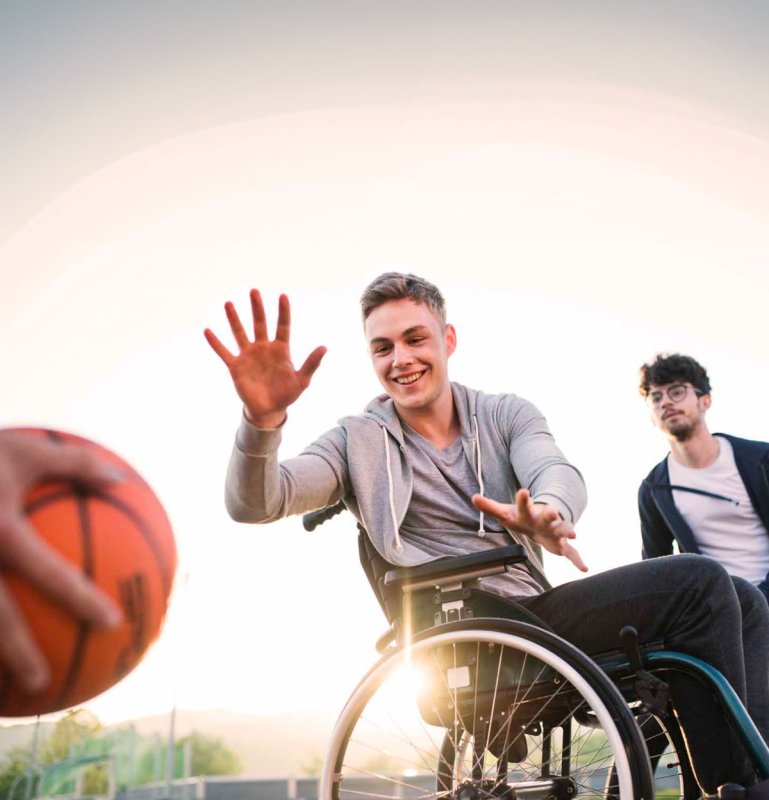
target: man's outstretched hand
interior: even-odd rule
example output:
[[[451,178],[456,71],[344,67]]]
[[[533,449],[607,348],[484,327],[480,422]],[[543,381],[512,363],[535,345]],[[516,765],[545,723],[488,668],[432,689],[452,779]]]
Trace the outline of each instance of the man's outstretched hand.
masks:
[[[514,532],[524,533],[550,553],[566,557],[581,571],[586,572],[587,568],[578,552],[569,542],[576,537],[572,524],[562,519],[554,507],[533,502],[527,489],[521,489],[516,493],[515,504],[504,504],[480,495],[474,495],[472,501],[476,508],[494,517],[507,529]]]
[[[275,340],[269,341],[262,298],[258,290],[253,289],[250,293],[253,321],[253,341],[250,340],[231,301],[225,304],[225,312],[238,349],[237,355],[230,352],[209,328],[204,331],[205,338],[230,371],[234,386],[244,405],[246,417],[259,428],[276,428],[284,421],[288,406],[295,402],[309,384],[326,351],[326,347],[318,347],[310,354],[299,369],[295,370],[290,354],[290,307],[287,295],[280,294],[278,319]]]

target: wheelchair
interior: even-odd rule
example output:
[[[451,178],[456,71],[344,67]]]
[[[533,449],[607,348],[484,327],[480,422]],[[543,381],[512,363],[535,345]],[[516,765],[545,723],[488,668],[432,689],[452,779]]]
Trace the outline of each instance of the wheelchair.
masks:
[[[360,560],[391,627],[376,643],[381,657],[355,688],[334,726],[319,786],[319,800],[361,800],[368,798],[403,800],[486,800],[566,800],[585,798],[694,800],[702,796],[690,764],[683,735],[669,701],[664,675],[672,669],[683,672],[709,686],[752,762],[759,779],[769,778],[769,751],[733,689],[718,671],[696,658],[655,645],[640,647],[633,627],[622,629],[618,651],[590,657],[557,635],[523,606],[481,590],[478,579],[503,572],[526,559],[524,547],[513,545],[470,555],[440,559],[412,568],[393,568],[373,549],[363,528],[359,526]],[[343,509],[339,505],[303,517],[308,531]],[[722,800],[740,800],[742,789],[728,784],[718,792]]]

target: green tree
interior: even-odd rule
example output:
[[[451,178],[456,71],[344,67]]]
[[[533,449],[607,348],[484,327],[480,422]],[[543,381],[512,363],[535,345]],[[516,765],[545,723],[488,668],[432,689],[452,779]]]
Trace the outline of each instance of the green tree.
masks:
[[[300,770],[302,775],[310,777],[318,776],[321,774],[324,761],[322,756],[321,756],[316,753],[308,756],[300,766]]]
[[[158,736],[149,741],[143,739],[141,746],[142,754],[139,758],[132,781],[136,786],[163,780],[166,776],[167,748],[160,740]]]
[[[38,790],[48,794],[74,791],[77,769],[82,769],[82,792],[88,795],[107,794],[109,784],[107,763],[96,760],[110,754],[110,743],[102,738],[103,726],[93,714],[82,709],[76,709],[66,713],[56,724],[50,734],[41,745],[38,758],[40,774],[35,776],[35,795]],[[29,767],[31,756],[31,744],[12,748],[0,759],[0,800],[22,800],[26,795],[26,782],[22,777]],[[78,762],[87,759],[95,762],[79,767]],[[8,796],[13,789],[13,798]]]
[[[109,780],[108,767],[106,763],[92,764],[85,769],[83,775],[82,788],[82,792],[84,796],[105,795],[109,793]]]
[[[190,773],[195,776],[208,775],[232,775],[239,774],[242,770],[242,765],[238,757],[221,739],[208,737],[196,731],[192,731],[189,735],[180,740],[179,746],[183,753],[185,748],[190,747]]]
[[[184,773],[184,756],[186,748],[190,750],[190,776],[212,775],[234,775],[242,772],[242,765],[237,755],[220,739],[208,736],[196,731],[176,741],[174,756],[174,778],[182,778]],[[139,785],[156,781],[164,781],[167,777],[167,743],[156,739],[144,752],[139,760],[136,772],[136,783]]]
[[[87,741],[98,737],[103,731],[103,727],[100,721],[90,712],[84,709],[75,709],[69,711],[61,718],[57,722],[52,732],[43,745],[40,758],[41,763],[50,763],[68,758],[73,750]]]
[[[52,732],[43,745],[39,761],[44,768],[47,764],[50,784],[61,784],[63,789],[73,787],[78,759],[97,758],[101,755],[108,755],[108,742],[98,740],[103,733],[103,724],[90,712],[83,709],[74,709],[66,713],[56,724]],[[82,789],[84,794],[92,795],[107,794],[109,785],[107,764],[103,762],[83,766]],[[66,764],[71,758],[73,765]],[[57,789],[52,785],[50,789]]]
[[[14,788],[14,798],[24,798],[26,782],[20,778],[28,768],[31,756],[31,748],[27,745],[13,747],[5,753],[0,761],[0,798],[8,800],[10,791]]]

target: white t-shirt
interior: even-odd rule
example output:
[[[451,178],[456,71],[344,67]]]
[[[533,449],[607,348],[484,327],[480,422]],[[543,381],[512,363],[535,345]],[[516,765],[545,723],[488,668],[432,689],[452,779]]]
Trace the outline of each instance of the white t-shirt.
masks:
[[[769,570],[769,535],[753,507],[736,466],[731,443],[722,437],[717,437],[720,449],[717,459],[709,466],[702,468],[692,468],[681,465],[669,455],[667,461],[671,486],[683,486],[709,493],[714,496],[673,489],[673,497],[676,507],[693,532],[701,553],[720,562],[730,574],[745,578],[755,585],[764,580]]]

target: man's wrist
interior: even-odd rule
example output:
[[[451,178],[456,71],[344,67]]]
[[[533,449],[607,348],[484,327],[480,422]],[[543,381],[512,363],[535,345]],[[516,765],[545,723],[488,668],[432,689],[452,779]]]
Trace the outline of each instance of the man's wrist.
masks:
[[[569,509],[560,498],[554,495],[545,493],[531,499],[537,505],[548,506],[556,510],[564,522],[573,522],[572,515]]]
[[[250,413],[248,409],[244,406],[244,415],[246,419],[250,424],[259,429],[266,430],[276,429],[282,426],[286,420],[287,416],[285,411],[276,412],[263,415],[254,415]]]

